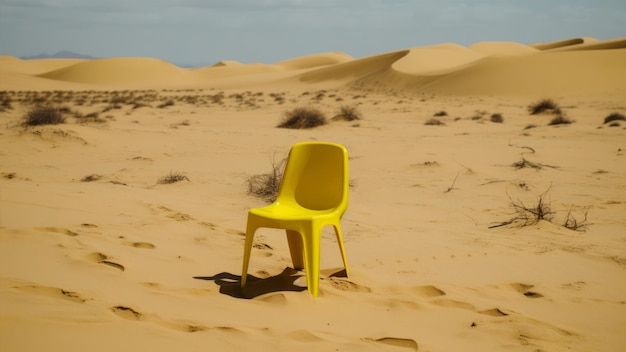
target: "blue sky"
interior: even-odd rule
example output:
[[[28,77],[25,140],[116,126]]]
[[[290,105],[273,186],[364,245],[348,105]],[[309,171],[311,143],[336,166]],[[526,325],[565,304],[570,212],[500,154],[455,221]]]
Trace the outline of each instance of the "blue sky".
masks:
[[[437,0],[177,0],[0,0],[0,55],[26,56],[67,50],[97,57],[141,56],[159,58],[180,65],[204,66],[223,60],[233,60],[245,63],[258,62],[271,63],[295,57],[324,52],[339,51],[358,57],[406,48],[450,42],[467,45],[480,41],[514,41],[528,44],[586,36],[602,39],[626,37],[626,0]]]

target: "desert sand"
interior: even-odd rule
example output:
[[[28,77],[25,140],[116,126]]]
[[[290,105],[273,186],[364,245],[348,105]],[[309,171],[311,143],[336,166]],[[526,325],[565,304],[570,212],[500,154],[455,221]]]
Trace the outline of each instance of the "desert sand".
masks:
[[[453,43],[405,49],[357,59],[343,53],[322,53],[269,64],[244,64],[227,60],[198,69],[183,69],[165,61],[148,58],[116,58],[92,60],[26,60],[0,56],[0,349],[4,351],[201,351],[624,351],[626,340],[626,121],[603,122],[610,113],[626,114],[626,39],[575,38],[551,43],[484,42],[465,47]],[[351,201],[342,223],[351,277],[341,275],[342,263],[332,229],[325,228],[322,241],[320,296],[313,299],[302,285],[302,272],[293,270],[284,231],[267,229],[258,231],[250,265],[250,282],[243,291],[239,287],[247,209],[267,204],[246,191],[249,177],[270,172],[273,163],[285,156],[292,144],[310,140],[343,143],[350,153]],[[277,128],[285,113],[300,106],[324,111],[330,123],[316,128],[296,130]],[[37,103],[55,104],[68,112],[65,124],[24,127],[21,118]],[[549,125],[554,114],[530,115],[528,106],[542,99],[553,99],[571,124]],[[514,204],[533,209],[540,201],[552,211],[542,221],[509,221],[517,217]],[[352,121],[331,121],[342,106],[355,107],[363,118]],[[161,184],[158,180],[171,173],[185,176],[179,183]]]

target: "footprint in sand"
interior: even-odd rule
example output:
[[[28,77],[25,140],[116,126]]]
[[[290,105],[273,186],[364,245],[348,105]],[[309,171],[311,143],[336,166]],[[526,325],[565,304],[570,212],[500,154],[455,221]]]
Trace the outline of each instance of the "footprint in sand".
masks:
[[[469,303],[455,300],[447,299],[440,299],[433,302],[435,304],[442,307],[463,309],[475,312],[480,314],[492,316],[496,317],[500,317],[510,315],[498,308],[494,308],[480,311],[473,305]]]
[[[148,249],[152,249],[156,248],[155,245],[152,244],[147,242],[127,242],[124,244],[137,248]]]
[[[493,316],[497,317],[506,316],[510,314],[504,312],[498,308],[494,308],[492,309],[485,310],[478,312],[481,314]]]
[[[38,285],[26,285],[24,286],[14,286],[14,288],[20,291],[32,293],[60,299],[68,300],[72,302],[79,303],[84,303],[87,299],[81,297],[78,293],[71,291],[55,287],[44,286]]]
[[[124,319],[134,321],[150,321],[167,328],[184,332],[195,332],[209,330],[208,327],[188,321],[169,321],[161,318],[155,314],[144,314],[131,307],[119,305],[110,308],[115,315]],[[219,327],[216,329],[233,330],[237,330],[233,328]]]
[[[187,214],[180,212],[177,211],[161,205],[162,206],[149,206],[152,208],[158,210],[167,214],[166,216],[177,221],[188,221],[193,220],[195,219],[188,214]]]
[[[531,284],[517,283],[513,283],[509,285],[518,292],[529,298],[539,298],[544,297],[542,294],[535,292],[529,290],[535,286]]]
[[[472,304],[455,300],[449,299],[439,299],[432,302],[435,304],[442,307],[453,308],[464,309],[473,311],[477,311],[475,307]]]
[[[99,252],[95,252],[88,255],[88,258],[93,261],[97,263],[103,264],[117,269],[123,271],[125,271],[125,267],[122,265],[118,263],[109,260],[108,256],[104,254]]]
[[[139,312],[132,308],[124,306],[115,306],[111,308],[111,309],[113,313],[122,318],[129,320],[139,321],[140,320],[144,320],[145,318],[143,314]]]
[[[418,286],[411,289],[411,291],[423,297],[435,297],[447,295],[446,294],[443,290],[431,285],[426,285],[428,286]]]
[[[312,342],[317,342],[325,340],[308,330],[297,330],[287,334],[287,338],[288,337],[296,341],[309,343]]]
[[[46,232],[50,232],[62,234],[75,237],[76,236],[78,236],[78,233],[69,230],[64,228],[50,227],[38,227],[34,229],[39,231]]]
[[[257,300],[267,303],[275,305],[285,305],[287,304],[287,300],[286,296],[282,293],[272,293],[270,294],[264,295],[257,298]]]
[[[328,279],[330,283],[333,288],[343,291],[358,292],[371,292],[371,289],[368,287],[360,285],[348,280],[341,278],[332,277]]]
[[[253,248],[263,250],[273,250],[273,249],[270,245],[260,242],[256,242],[253,244]]]
[[[388,345],[399,347],[408,348],[414,351],[418,351],[419,347],[417,342],[412,339],[403,338],[387,337],[376,339],[366,339],[368,340],[383,344]]]

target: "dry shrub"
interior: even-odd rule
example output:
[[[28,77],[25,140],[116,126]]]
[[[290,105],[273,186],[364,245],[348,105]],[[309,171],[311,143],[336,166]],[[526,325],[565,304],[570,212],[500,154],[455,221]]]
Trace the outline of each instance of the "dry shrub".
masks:
[[[441,125],[445,125],[445,123],[438,119],[432,118],[428,120],[424,123],[426,125],[437,126]]]
[[[99,180],[104,176],[97,174],[91,174],[86,176],[81,179],[81,182],[91,182]]]
[[[281,128],[298,129],[308,129],[327,124],[326,116],[319,110],[315,108],[296,108],[292,110],[285,113],[285,117],[281,123],[277,127]]]
[[[178,172],[173,172],[171,170],[169,174],[158,179],[157,182],[159,184],[170,184],[185,180],[190,181],[188,177]]]
[[[271,172],[264,174],[252,175],[248,180],[248,194],[256,196],[264,200],[269,203],[272,203],[276,198],[280,189],[282,179],[287,159],[286,157],[279,161],[273,160],[271,166]]]
[[[356,107],[352,106],[341,106],[339,112],[336,116],[332,118],[332,120],[337,121],[339,120],[344,121],[349,121],[360,120],[362,117],[361,113],[358,111]]]
[[[536,202],[529,206],[518,200],[513,200],[509,195],[510,205],[513,210],[513,215],[511,219],[488,227],[493,228],[511,225],[515,225],[519,227],[530,226],[544,220],[552,223],[556,212],[552,210],[548,194],[551,188],[549,188],[537,197]],[[576,219],[572,214],[573,205],[568,211],[561,226],[571,230],[584,232],[588,224],[587,220],[588,208],[583,208],[583,220]]]
[[[12,109],[13,109],[12,102],[12,98],[8,96],[4,96],[4,94],[0,99],[0,112],[5,111]]]
[[[436,112],[433,116],[437,117],[448,116],[447,112],[445,111],[438,111],[440,112]]]
[[[611,114],[604,118],[604,124],[615,121],[626,121],[626,116],[623,115],[619,113],[611,113]]]
[[[556,168],[558,168],[556,166],[548,165],[540,163],[536,163],[528,160],[524,158],[521,159],[521,160],[512,164],[513,167],[517,169],[530,168],[538,169],[542,169],[543,167]]]
[[[80,113],[75,113],[74,116],[79,123],[104,123],[107,121],[106,120],[100,117],[98,112],[92,112],[84,115]]]
[[[490,118],[490,121],[496,123],[503,123],[503,116],[501,114],[497,113],[493,114],[492,114]]]
[[[531,206],[527,206],[521,200],[513,200],[509,194],[510,205],[514,212],[512,218],[508,220],[489,227],[489,228],[493,228],[510,225],[516,225],[520,227],[528,226],[536,224],[541,220],[551,221],[555,213],[551,208],[550,202],[548,198],[548,193],[550,189],[549,187],[545,192],[539,195],[535,204]]]
[[[170,100],[172,99],[168,100],[163,103],[158,105],[157,107],[160,108],[164,108],[166,107],[175,105],[175,104],[174,100]]]
[[[23,126],[53,125],[65,123],[65,118],[61,110],[57,107],[50,105],[39,105],[31,109],[24,117]]]
[[[549,99],[544,99],[539,101],[528,106],[528,110],[531,115],[541,114],[544,113],[548,113],[557,115],[561,115],[561,109],[553,100]]]
[[[551,126],[554,125],[569,124],[573,123],[573,121],[564,116],[560,114],[556,116],[547,124]]]
[[[571,230],[582,232],[585,232],[588,225],[587,219],[588,221],[588,208],[585,208],[582,210],[583,214],[583,219],[581,220],[576,219],[572,214],[573,206],[568,210],[568,212],[563,222],[562,226]]]

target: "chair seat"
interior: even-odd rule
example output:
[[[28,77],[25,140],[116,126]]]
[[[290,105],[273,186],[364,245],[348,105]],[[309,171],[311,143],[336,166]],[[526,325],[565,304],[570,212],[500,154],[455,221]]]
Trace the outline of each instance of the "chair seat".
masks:
[[[254,208],[249,210],[249,213],[265,218],[278,219],[287,221],[291,220],[295,221],[312,220],[328,217],[332,217],[336,216],[337,209],[319,210],[313,210],[298,206],[292,206],[272,204],[268,206],[260,208]]]

